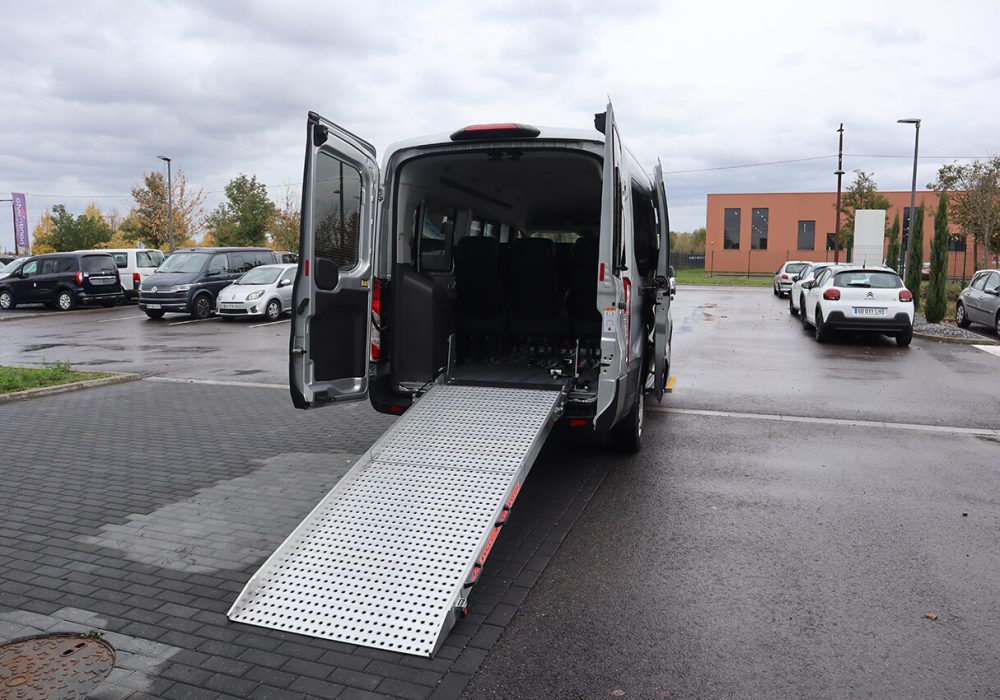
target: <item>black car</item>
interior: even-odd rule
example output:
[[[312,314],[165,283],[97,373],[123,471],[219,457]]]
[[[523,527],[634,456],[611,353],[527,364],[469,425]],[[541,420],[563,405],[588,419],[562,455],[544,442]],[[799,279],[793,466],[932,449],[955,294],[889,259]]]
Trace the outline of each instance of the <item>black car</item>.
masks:
[[[0,309],[8,310],[25,303],[42,303],[51,308],[68,311],[80,304],[100,303],[105,306],[112,306],[122,298],[118,271],[113,258],[105,253],[52,253],[25,258],[14,271],[0,280]]]
[[[154,273],[142,281],[139,290],[138,306],[152,319],[161,319],[166,312],[186,313],[197,319],[206,319],[215,311],[217,293],[245,272],[259,265],[277,263],[278,259],[272,250],[265,248],[187,248],[175,250]]]

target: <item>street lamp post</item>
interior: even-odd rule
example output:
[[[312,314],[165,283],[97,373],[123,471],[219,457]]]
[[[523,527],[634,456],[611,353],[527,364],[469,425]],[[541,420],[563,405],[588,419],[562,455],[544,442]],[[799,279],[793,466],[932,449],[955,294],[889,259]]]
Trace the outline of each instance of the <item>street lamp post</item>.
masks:
[[[168,171],[168,220],[168,247],[169,253],[174,253],[174,248],[173,223],[172,216],[172,189],[171,166],[171,158],[161,155],[156,157],[166,162]]]
[[[837,176],[836,213],[835,228],[835,253],[834,262],[839,264],[840,242],[841,196],[843,169],[842,161],[843,155],[843,123],[841,123],[839,128],[838,169],[834,172]]]
[[[907,245],[912,239],[912,233],[915,219],[917,215],[915,207],[915,198],[918,157],[919,131],[922,119],[916,118],[897,119],[897,123],[910,124],[915,124],[915,140],[911,192],[910,215],[905,238],[901,250],[900,275],[903,276],[905,272]],[[923,251],[919,251],[922,257]]]

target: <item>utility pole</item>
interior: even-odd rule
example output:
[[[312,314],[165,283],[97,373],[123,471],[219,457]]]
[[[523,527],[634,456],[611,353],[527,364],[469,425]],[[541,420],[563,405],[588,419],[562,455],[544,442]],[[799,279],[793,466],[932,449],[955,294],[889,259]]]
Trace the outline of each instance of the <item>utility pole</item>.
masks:
[[[838,159],[838,169],[834,172],[837,176],[836,213],[835,222],[835,253],[834,260],[835,264],[839,263],[840,243],[841,192],[842,188],[842,177],[844,173],[842,164],[843,154],[843,136],[844,130],[842,122],[838,130],[839,136]]]
[[[166,162],[168,173],[167,194],[168,216],[168,243],[169,253],[173,254],[174,250],[173,221],[172,216],[172,190],[171,167],[171,158],[162,155],[156,157]]]

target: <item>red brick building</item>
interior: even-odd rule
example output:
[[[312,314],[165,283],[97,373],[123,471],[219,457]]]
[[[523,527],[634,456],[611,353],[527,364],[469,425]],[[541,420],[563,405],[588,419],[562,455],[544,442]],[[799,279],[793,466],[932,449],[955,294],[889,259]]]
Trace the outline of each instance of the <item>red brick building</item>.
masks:
[[[817,193],[708,194],[707,201],[705,271],[733,273],[773,273],[786,260],[834,261],[833,239],[836,213],[836,193]],[[969,276],[975,269],[971,237],[953,240],[949,254],[948,275],[954,277]],[[929,261],[934,228],[934,215],[938,200],[937,193],[919,190],[916,194],[916,207],[925,206],[924,236],[924,261]],[[910,191],[902,192],[880,192],[892,202],[887,214],[887,230],[898,212],[903,232],[909,217]],[[841,249],[840,260],[845,261],[847,252]]]

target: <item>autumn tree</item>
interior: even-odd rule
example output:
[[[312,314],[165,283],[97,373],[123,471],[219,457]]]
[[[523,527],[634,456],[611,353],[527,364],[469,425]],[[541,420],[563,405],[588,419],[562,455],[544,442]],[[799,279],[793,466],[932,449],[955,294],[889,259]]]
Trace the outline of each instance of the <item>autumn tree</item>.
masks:
[[[281,251],[288,251],[296,253],[299,251],[301,214],[299,207],[299,200],[296,192],[291,188],[287,186],[281,206],[276,208],[269,233],[270,240],[269,244],[273,249]]]
[[[853,238],[856,214],[856,210],[886,210],[890,208],[891,204],[888,198],[879,192],[874,177],[874,173],[869,174],[861,170],[854,170],[855,179],[848,187],[841,199],[841,226],[839,236],[841,248],[846,248]]]
[[[899,214],[897,210],[888,235],[888,244],[885,264],[898,272],[899,268],[900,246],[900,227]]]
[[[275,216],[276,207],[269,197],[265,185],[252,176],[241,174],[232,180],[225,188],[226,200],[215,209],[207,218],[206,222],[219,246],[264,246],[267,242],[267,232]]]
[[[911,224],[912,232],[909,237],[904,274],[905,278],[905,286],[912,292],[914,308],[919,308],[920,298],[920,289],[922,273],[923,248],[924,206],[920,205],[917,209],[915,219],[911,214]]]
[[[112,231],[100,211],[93,203],[83,214],[76,216],[67,211],[65,205],[54,205],[51,214],[43,214],[44,228],[41,221],[35,230],[35,252],[45,251],[60,252],[96,248],[112,239]]]
[[[54,230],[54,224],[52,216],[49,211],[45,211],[41,216],[39,221],[32,233],[32,241],[31,252],[34,254],[41,254],[57,252],[51,243]]]
[[[989,267],[989,255],[1000,251],[1000,156],[993,156],[984,160],[978,160],[962,165],[955,163],[944,165],[939,169],[937,181],[927,184],[929,188],[938,192],[947,192],[949,200],[949,216],[965,234],[971,234],[974,238],[974,245],[983,247],[984,252],[983,267]]]
[[[944,317],[947,309],[947,298],[945,293],[948,255],[948,248],[950,237],[948,230],[948,194],[941,191],[934,222],[934,236],[932,240],[929,281],[924,307],[925,316],[928,322],[937,323]]]
[[[166,250],[169,242],[167,184],[162,172],[152,172],[144,175],[143,182],[132,187],[132,194],[135,204],[120,226],[123,238],[131,243],[142,242],[148,247]],[[200,189],[196,191],[189,190],[183,171],[179,170],[172,176],[172,216],[175,247],[191,245],[194,238],[200,231],[203,217],[204,194]]]

